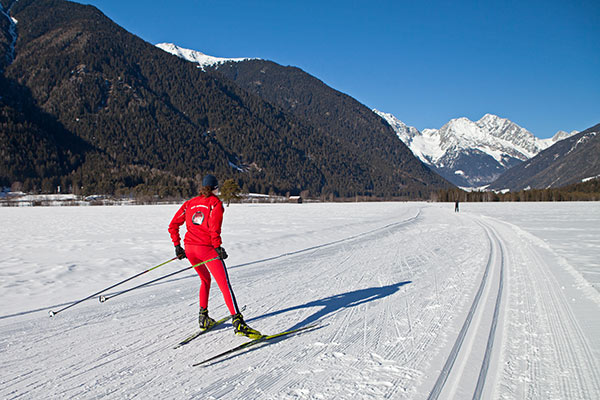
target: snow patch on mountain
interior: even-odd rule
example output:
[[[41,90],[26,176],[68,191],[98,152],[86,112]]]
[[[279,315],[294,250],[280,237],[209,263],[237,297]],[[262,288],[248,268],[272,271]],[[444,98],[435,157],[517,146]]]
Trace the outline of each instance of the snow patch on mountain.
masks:
[[[595,175],[597,176],[594,176],[582,179],[581,182],[584,183],[595,179],[599,179],[600,177],[600,175]]]
[[[256,58],[223,58],[210,56],[198,51],[183,48],[171,43],[160,43],[155,46],[169,53],[191,62],[199,64],[203,68],[209,66],[213,66],[229,62],[237,62],[258,59]]]

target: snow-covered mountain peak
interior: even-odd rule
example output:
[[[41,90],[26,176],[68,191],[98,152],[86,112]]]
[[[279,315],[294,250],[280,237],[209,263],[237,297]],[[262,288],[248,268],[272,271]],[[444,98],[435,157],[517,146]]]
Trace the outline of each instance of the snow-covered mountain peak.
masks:
[[[191,62],[198,63],[201,67],[212,66],[229,62],[237,62],[255,59],[257,58],[223,58],[210,56],[198,51],[183,48],[171,43],[160,43],[155,46],[169,53]]]
[[[535,137],[532,133],[509,120],[492,114],[486,114],[479,121],[475,122],[471,121],[467,118],[460,118],[452,120],[440,129],[440,133],[447,141],[454,142],[459,141],[458,146],[462,148],[477,148],[491,155],[491,153],[483,148],[487,147],[495,153],[494,157],[502,163],[500,154],[495,151],[500,151],[520,160],[524,160],[532,157],[547,147],[545,143],[539,139]]]
[[[571,131],[570,133],[562,130],[559,130],[552,138],[544,139],[540,140],[545,149],[551,146],[560,141],[579,133],[579,131],[575,130]]]
[[[486,133],[479,128],[477,124],[465,117],[452,119],[438,131],[442,137],[442,141],[446,143],[450,142],[452,143],[461,141],[466,141],[470,143],[474,141],[485,139]]]
[[[554,138],[542,140],[535,137],[532,133],[509,120],[493,114],[485,114],[482,118],[475,122],[465,117],[456,118],[451,120],[439,129],[426,129],[420,132],[415,128],[408,126],[391,114],[373,110],[387,121],[401,139],[421,161],[435,168],[437,172],[450,181],[461,186],[480,186],[492,181],[508,168],[533,157],[543,150],[560,140],[571,135],[564,132],[557,133]],[[460,174],[460,182],[455,177]]]
[[[490,114],[487,114],[477,122],[478,126],[479,126],[490,134],[498,138],[509,141],[514,144],[529,158],[534,156],[546,147],[543,142],[526,129],[507,119]]]
[[[493,114],[488,113],[483,116],[477,123],[479,126],[484,127],[497,128],[511,126],[515,126],[521,129],[518,125],[507,119]]]
[[[553,143],[555,143],[561,140],[565,139],[578,133],[580,132],[576,130],[574,130],[571,132],[570,133],[562,130],[559,130],[551,139]]]

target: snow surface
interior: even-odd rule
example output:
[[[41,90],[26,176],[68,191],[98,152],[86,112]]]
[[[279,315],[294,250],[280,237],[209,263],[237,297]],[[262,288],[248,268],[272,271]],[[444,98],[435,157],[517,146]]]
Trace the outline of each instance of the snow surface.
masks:
[[[190,271],[100,304],[94,298],[48,319],[48,313],[174,256],[166,227],[178,206],[60,207],[0,208],[2,259],[0,263],[0,398],[122,398],[327,399],[436,398],[533,399],[600,399],[600,295],[590,282],[595,280],[589,260],[598,260],[599,203],[461,204],[461,213],[454,213],[454,204],[403,203],[351,203],[347,204],[314,204],[234,205],[226,209],[223,239],[229,254],[229,275],[239,303],[247,305],[247,323],[267,334],[319,321],[320,328],[259,346],[200,368],[190,365],[247,340],[233,335],[230,324],[174,351],[173,345],[196,329],[198,278]],[[184,260],[172,262],[139,278],[124,288],[179,270],[189,264]],[[217,286],[211,290],[210,311],[215,318],[227,313]]]
[[[544,247],[549,247],[563,262],[567,262],[600,292],[600,202],[580,203],[576,202],[549,203],[523,203],[517,206],[511,203],[472,203],[464,204],[463,209],[497,218],[516,225],[540,239],[545,243]]]

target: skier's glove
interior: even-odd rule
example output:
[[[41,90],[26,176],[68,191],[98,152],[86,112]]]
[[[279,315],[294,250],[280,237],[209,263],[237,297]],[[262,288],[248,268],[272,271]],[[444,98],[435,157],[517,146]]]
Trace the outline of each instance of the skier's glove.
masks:
[[[186,255],[184,249],[180,246],[182,245],[178,245],[176,246],[175,247],[175,251],[177,258],[181,260],[182,259],[186,258]]]
[[[224,260],[228,258],[228,255],[223,247],[217,247],[215,250],[221,259]]]

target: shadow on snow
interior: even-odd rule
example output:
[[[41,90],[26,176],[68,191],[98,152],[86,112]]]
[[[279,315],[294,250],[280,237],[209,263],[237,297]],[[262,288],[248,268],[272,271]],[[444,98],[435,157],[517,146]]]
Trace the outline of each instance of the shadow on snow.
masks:
[[[253,318],[247,321],[255,321],[298,310],[316,307],[321,307],[321,309],[292,326],[287,330],[293,330],[317,321],[341,309],[354,307],[384,298],[389,296],[399,291],[400,287],[412,282],[410,281],[405,281],[394,284],[381,287],[375,287],[357,290],[324,298],[300,305],[276,311]]]
[[[351,308],[387,297],[399,291],[402,286],[412,283],[412,281],[405,281],[390,285],[357,290],[309,302],[304,304],[283,309],[247,320],[248,321],[255,321],[303,309],[307,309],[317,307],[322,307],[317,311],[285,330],[293,330],[316,322],[331,314],[343,309]],[[270,341],[261,343],[256,347],[250,348],[237,354],[233,354],[206,364],[206,366],[214,365],[236,357],[236,356],[252,352],[264,347],[290,338],[295,335],[292,335],[274,339]],[[312,329],[299,333],[301,334],[316,331],[324,326],[320,325]]]

